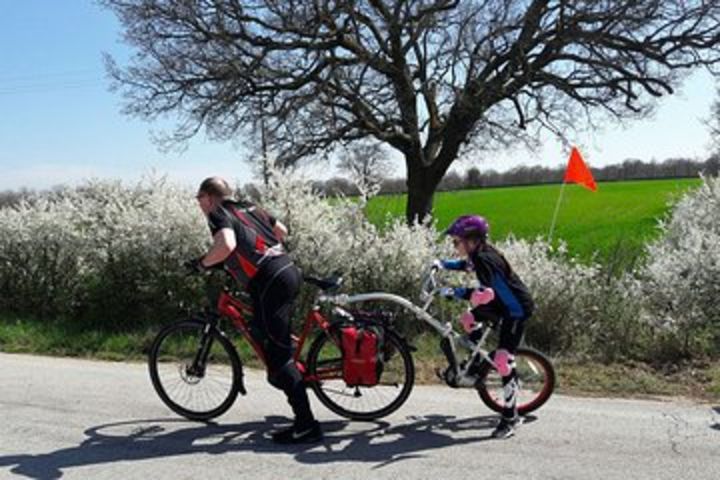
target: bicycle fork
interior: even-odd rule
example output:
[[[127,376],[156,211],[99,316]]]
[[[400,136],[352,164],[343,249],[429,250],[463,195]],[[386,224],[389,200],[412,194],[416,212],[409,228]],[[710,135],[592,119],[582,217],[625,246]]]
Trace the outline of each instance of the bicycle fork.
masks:
[[[202,379],[205,374],[207,361],[213,342],[213,330],[217,331],[220,335],[226,336],[223,332],[217,328],[217,322],[219,317],[210,317],[205,325],[200,340],[198,350],[191,365],[186,366],[186,374]],[[242,395],[246,395],[247,391],[244,385],[244,376],[241,362],[240,364],[238,383],[238,390]]]
[[[212,323],[208,322],[203,329],[203,333],[200,339],[200,345],[191,365],[187,367],[187,374],[200,378],[204,377],[208,355],[212,346],[212,340],[213,342],[211,331],[213,327]]]

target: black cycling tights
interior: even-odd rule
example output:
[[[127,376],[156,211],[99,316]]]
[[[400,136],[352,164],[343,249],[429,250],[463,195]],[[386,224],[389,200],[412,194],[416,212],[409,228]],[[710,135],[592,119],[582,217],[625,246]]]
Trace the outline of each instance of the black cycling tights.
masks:
[[[522,339],[527,318],[515,320],[503,319],[496,309],[490,306],[480,306],[473,310],[476,318],[488,324],[500,323],[499,339],[497,351],[505,350],[506,354],[503,360],[507,365],[503,370],[505,374],[501,374],[503,388],[504,404],[502,413],[503,417],[511,419],[516,418],[518,414],[517,407],[517,399],[519,391],[519,387],[518,378],[514,356]]]
[[[266,356],[268,379],[269,383],[284,392],[293,411],[297,425],[306,425],[314,420],[303,379],[293,360],[290,323],[292,304],[299,291],[301,280],[300,272],[287,257],[269,259],[248,288],[253,300],[254,314],[253,325],[261,338],[256,338],[262,346]]]

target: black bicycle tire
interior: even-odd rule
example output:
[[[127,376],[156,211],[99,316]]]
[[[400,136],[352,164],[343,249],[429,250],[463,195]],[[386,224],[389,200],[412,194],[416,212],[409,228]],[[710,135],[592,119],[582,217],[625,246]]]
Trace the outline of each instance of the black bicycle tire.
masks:
[[[158,353],[163,341],[174,331],[184,328],[194,328],[203,329],[207,327],[207,323],[200,320],[183,320],[169,325],[162,329],[155,338],[149,352],[148,363],[151,381],[156,392],[166,406],[179,415],[190,420],[205,421],[215,418],[225,413],[234,403],[239,392],[241,369],[241,363],[235,348],[229,340],[216,329],[210,330],[214,341],[219,341],[230,360],[232,371],[232,386],[226,399],[216,408],[205,411],[195,411],[187,409],[173,401],[165,391],[159,376],[157,367]]]

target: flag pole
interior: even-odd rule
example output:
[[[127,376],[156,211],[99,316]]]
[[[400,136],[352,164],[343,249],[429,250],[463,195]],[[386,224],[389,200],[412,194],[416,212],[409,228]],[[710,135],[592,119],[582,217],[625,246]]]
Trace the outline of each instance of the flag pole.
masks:
[[[548,237],[548,243],[551,244],[554,231],[556,224],[559,211],[560,207],[563,197],[566,185],[566,181],[563,181],[558,199],[552,221]]]

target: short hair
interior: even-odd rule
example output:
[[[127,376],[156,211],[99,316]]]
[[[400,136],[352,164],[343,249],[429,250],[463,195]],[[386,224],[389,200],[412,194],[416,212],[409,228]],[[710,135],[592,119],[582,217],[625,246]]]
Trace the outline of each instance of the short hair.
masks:
[[[226,199],[232,198],[233,194],[232,190],[227,181],[220,177],[207,177],[201,184],[198,190],[211,196]]]

